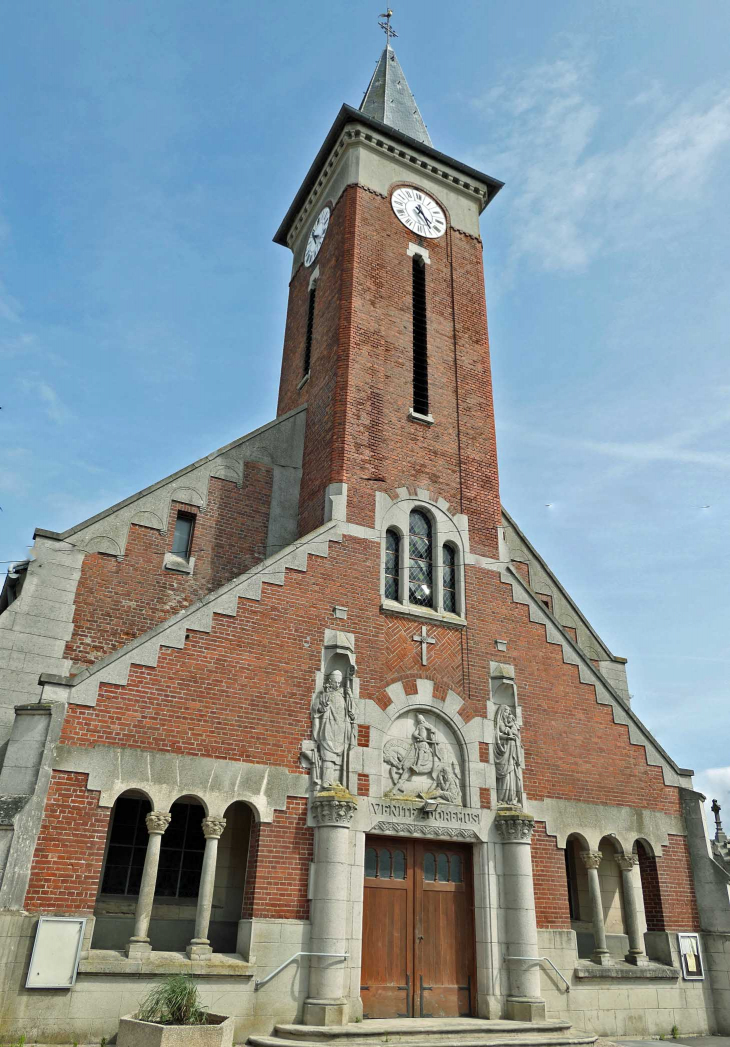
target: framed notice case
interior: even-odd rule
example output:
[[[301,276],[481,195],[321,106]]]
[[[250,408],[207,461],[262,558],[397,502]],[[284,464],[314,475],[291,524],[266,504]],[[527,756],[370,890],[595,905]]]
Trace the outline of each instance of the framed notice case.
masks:
[[[47,916],[41,916],[38,921],[33,949],[26,981],[26,988],[49,989],[69,989],[75,984],[86,921],[86,918]]]
[[[681,961],[682,975],[685,980],[703,980],[705,976],[699,936],[695,933],[679,933],[677,937]]]

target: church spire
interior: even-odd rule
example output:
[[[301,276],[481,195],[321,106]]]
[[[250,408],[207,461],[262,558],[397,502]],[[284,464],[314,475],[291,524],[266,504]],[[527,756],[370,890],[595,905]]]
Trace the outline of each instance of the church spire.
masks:
[[[390,43],[391,37],[396,35],[389,24],[392,12],[389,8],[384,17],[387,21],[379,23],[386,34],[386,46],[381,55],[359,109],[366,115],[379,121],[422,143],[432,146],[431,140],[415,100],[399,62]]]

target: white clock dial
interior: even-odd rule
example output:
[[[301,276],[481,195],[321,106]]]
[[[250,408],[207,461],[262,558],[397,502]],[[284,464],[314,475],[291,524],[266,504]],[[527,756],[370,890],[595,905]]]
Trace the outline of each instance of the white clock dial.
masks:
[[[320,212],[310,233],[305,250],[304,260],[307,267],[311,266],[318,254],[322,243],[326,234],[331,214],[329,206],[325,206]]]
[[[407,228],[421,236],[429,238],[438,238],[446,231],[446,218],[443,211],[436,202],[420,190],[410,187],[398,187],[392,194],[391,201],[394,212],[399,219]]]

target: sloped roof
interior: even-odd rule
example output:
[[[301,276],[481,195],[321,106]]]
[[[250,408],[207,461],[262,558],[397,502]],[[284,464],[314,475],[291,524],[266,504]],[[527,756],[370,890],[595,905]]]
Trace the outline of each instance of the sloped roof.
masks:
[[[382,52],[359,109],[364,114],[424,144],[432,146],[431,140],[415,100],[394,50],[388,45]]]

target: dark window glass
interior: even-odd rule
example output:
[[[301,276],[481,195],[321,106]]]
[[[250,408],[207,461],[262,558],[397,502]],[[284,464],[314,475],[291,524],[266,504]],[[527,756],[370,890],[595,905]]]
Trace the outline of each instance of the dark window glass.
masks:
[[[429,415],[427,343],[426,284],[425,264],[421,258],[414,256],[412,262],[412,301],[413,323],[413,410],[418,414]]]
[[[457,855],[452,855],[450,859],[451,877],[451,882],[456,883],[461,883],[462,881],[461,857]]]
[[[305,340],[305,347],[303,367],[303,375],[308,374],[310,370],[315,306],[316,294],[316,283],[311,288],[309,292],[308,313]]]
[[[176,520],[172,548],[172,553],[183,558],[189,558],[194,524],[194,517],[188,514],[178,513]]]
[[[434,855],[428,851],[424,856],[424,880],[428,882],[435,882],[436,878],[436,864]]]
[[[365,853],[365,876],[371,878],[377,877],[377,851],[371,847],[367,847]]]
[[[427,516],[419,510],[413,510],[410,514],[409,533],[409,599],[410,603],[433,608],[432,559],[431,525]]]
[[[447,854],[442,852],[438,854],[437,865],[438,873],[437,878],[439,882],[449,882],[449,863]]]
[[[399,583],[399,564],[400,538],[397,532],[389,529],[386,534],[385,561],[385,598],[396,601],[400,600]]]
[[[391,855],[389,850],[384,848],[379,851],[378,872],[379,879],[391,879]]]
[[[456,553],[454,547],[448,544],[443,546],[442,554],[443,556],[443,606],[445,611],[452,613],[457,613],[456,588]]]
[[[406,877],[406,859],[403,851],[398,850],[393,853],[393,879],[404,880]]]
[[[122,797],[117,800],[115,805],[104,873],[102,881],[102,893],[124,895],[134,895],[138,894],[147,846],[148,834],[144,817],[151,809],[148,800],[129,797]]]
[[[201,824],[204,815],[203,808],[197,804],[175,803],[170,810],[171,820],[161,840],[160,858],[157,881],[156,894],[163,897],[197,897],[205,842]]]

